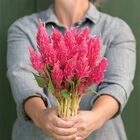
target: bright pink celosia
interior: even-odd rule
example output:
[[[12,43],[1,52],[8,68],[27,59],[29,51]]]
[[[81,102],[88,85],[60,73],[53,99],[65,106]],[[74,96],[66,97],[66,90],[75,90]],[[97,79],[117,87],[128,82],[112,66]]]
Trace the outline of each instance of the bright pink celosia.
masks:
[[[78,58],[82,57],[86,57],[86,56],[88,52],[87,44],[86,40],[83,40],[81,44],[78,46],[77,47],[78,54]],[[87,59],[87,61],[88,61],[88,60]]]
[[[89,38],[89,28],[88,27],[86,28],[82,31],[82,29],[80,29],[80,30],[76,35],[75,37],[77,45],[78,45],[82,44],[80,43],[84,41],[82,40],[86,40],[86,42]]]
[[[44,64],[51,66],[52,68],[57,61],[56,51],[55,50],[52,44],[47,44],[49,45],[46,45],[45,49],[43,49],[42,57],[44,62],[46,63]]]
[[[104,58],[99,62],[101,63],[98,62],[101,56],[100,54],[101,48],[101,34],[98,38],[95,36],[89,38],[89,29],[88,27],[83,30],[82,28],[77,32],[79,26],[76,26],[74,29],[70,30],[66,30],[65,34],[64,35],[52,26],[52,35],[48,35],[47,32],[45,25],[42,24],[41,19],[39,22],[39,27],[36,39],[37,39],[37,47],[40,53],[40,55],[39,55],[31,48],[29,48],[30,53],[31,55],[30,59],[32,63],[32,67],[42,74],[41,75],[48,81],[49,79],[47,75],[44,71],[44,67],[45,68],[47,64],[50,68],[49,72],[55,89],[55,94],[57,98],[58,93],[60,93],[62,89],[67,89],[68,80],[71,80],[76,84],[74,89],[79,90],[78,92],[80,93],[79,97],[82,97],[86,92],[89,86],[93,84],[98,84],[102,81],[103,81],[104,76],[104,72],[107,66],[107,60],[108,59]],[[77,83],[80,78],[80,82],[78,86]],[[45,86],[48,87],[48,86],[45,82]],[[67,90],[70,91],[70,89]]]
[[[76,41],[77,45],[80,45],[81,43],[81,41],[83,41],[82,31],[82,27],[77,34],[75,36]]]
[[[31,65],[34,69],[41,73],[43,73],[45,65],[41,56],[40,56],[35,52],[33,48],[29,47],[30,55],[30,60],[32,64]]]
[[[77,51],[76,41],[74,36],[75,32],[74,34],[75,30],[73,30],[73,32],[69,30],[67,30],[64,36],[65,45],[67,49],[68,55],[68,59],[70,59],[74,54],[75,56],[75,54]]]
[[[81,26],[77,26],[71,30],[70,31],[72,32],[73,36],[75,36],[77,31],[77,29]]]
[[[39,20],[39,26],[36,39],[37,41],[37,46],[42,56],[43,54],[44,56],[43,50],[44,52],[44,48],[45,50],[47,45],[48,47],[48,43],[49,45],[51,42],[50,38],[47,33],[45,26],[43,26],[41,20]]]
[[[58,49],[56,50],[57,52],[57,58],[60,62],[61,67],[62,67],[66,64],[67,58],[68,56],[66,47],[65,46],[64,48],[65,44],[63,40],[61,41],[60,42]]]
[[[95,37],[90,38],[89,42],[88,43],[88,52],[87,56],[89,63],[90,68],[94,68],[97,64],[100,57],[101,43],[101,34],[97,39],[96,41],[95,38]]]
[[[56,64],[57,59],[55,51],[53,45],[52,46],[50,36],[48,36],[46,29],[42,24],[40,20],[39,25],[39,27],[37,35],[37,42],[39,51],[46,65],[48,65],[53,66],[54,64],[55,62]]]
[[[83,36],[85,36],[85,39],[88,40],[89,40],[89,34],[90,30],[89,32],[89,27],[86,27],[83,31]]]
[[[107,59],[105,58],[103,58],[99,64],[91,71],[89,75],[88,81],[87,85],[88,83],[88,86],[92,85],[93,83],[98,84],[102,81],[103,81],[104,76],[103,72],[106,70],[107,64]]]
[[[63,38],[63,35],[56,29],[52,26],[52,38],[54,47],[56,50],[58,46],[59,47],[60,40],[61,42]]]
[[[65,64],[66,63],[68,54],[67,53],[67,49],[65,45],[64,38],[62,34],[52,26],[52,33],[53,31],[52,38],[54,47],[57,54],[57,58],[59,61],[61,66],[63,67]]]
[[[61,85],[63,78],[63,74],[61,68],[60,70],[60,65],[58,60],[54,65],[53,70],[51,72],[51,76],[52,80],[55,85],[55,87],[58,91],[59,90],[61,89]]]
[[[84,57],[80,57],[78,60],[76,68],[76,79],[79,80],[79,79],[83,80],[83,78],[88,77],[89,73],[89,69],[88,62],[86,56],[82,56]]]
[[[75,73],[75,69],[77,64],[77,54],[75,54],[71,59],[70,58],[64,68],[64,76],[66,81],[69,80],[70,80],[74,77]]]
[[[43,26],[41,20],[39,20],[39,25],[37,34],[36,38],[37,42],[37,45],[40,46],[41,42],[40,43],[42,36],[42,32]]]

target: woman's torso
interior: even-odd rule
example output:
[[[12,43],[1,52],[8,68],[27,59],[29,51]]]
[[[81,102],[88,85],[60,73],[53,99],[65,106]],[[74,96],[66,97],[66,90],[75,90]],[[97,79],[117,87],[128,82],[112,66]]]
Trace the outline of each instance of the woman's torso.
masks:
[[[106,52],[111,43],[114,30],[112,30],[117,24],[115,23],[119,22],[119,18],[114,18],[108,15],[101,13],[95,9],[95,7],[90,5],[90,8],[84,18],[80,21],[71,26],[71,28],[73,28],[78,25],[81,25],[79,26],[85,28],[88,26],[90,29],[90,37],[94,35],[100,36],[100,32],[102,35],[102,46],[101,55],[103,58],[106,54]],[[54,26],[60,31],[64,34],[65,32],[65,28],[61,26],[61,25],[56,18],[53,12],[52,6],[50,6],[48,10],[33,14],[29,16],[26,16],[22,18],[15,22],[15,24],[16,24],[22,28],[28,37],[30,42],[37,52],[36,41],[36,35],[38,27],[38,20],[39,18],[43,21],[42,22],[46,23],[46,26],[48,34],[51,34],[51,28],[52,24]],[[113,118],[108,121],[98,130],[92,133],[87,139],[88,140],[126,140],[125,130],[124,129],[121,117],[119,115],[114,118]],[[45,132],[36,126],[35,125],[32,121],[25,121],[18,117],[15,122],[13,128],[12,135],[12,139],[15,140],[49,140],[53,139],[48,136]],[[92,93],[88,93],[88,94],[84,96],[80,103],[80,109],[83,110],[90,110],[92,107],[92,105],[97,97],[96,95]],[[53,106],[57,105],[55,100],[54,97],[46,92],[45,94],[47,95],[49,99],[52,106]],[[90,87],[96,90],[97,86],[93,85],[95,86]]]

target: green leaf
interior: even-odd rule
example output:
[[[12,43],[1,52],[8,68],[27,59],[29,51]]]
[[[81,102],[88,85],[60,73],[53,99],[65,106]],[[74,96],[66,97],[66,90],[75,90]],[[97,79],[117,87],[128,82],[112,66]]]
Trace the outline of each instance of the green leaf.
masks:
[[[47,64],[46,66],[47,70],[50,71],[51,71],[51,69]]]
[[[75,87],[74,81],[70,80],[68,80],[68,82],[71,86],[71,92],[74,91],[74,87]]]
[[[72,80],[74,83],[75,86],[77,82],[75,75]]]
[[[50,81],[51,78],[47,67],[49,66],[46,66],[45,71]]]
[[[100,94],[94,90],[93,89],[89,89],[89,92],[92,92],[98,95],[99,97],[100,95]]]
[[[63,89],[62,91],[61,89],[62,96],[66,99],[68,99],[68,93],[67,89]]]
[[[47,83],[46,79],[37,75],[34,73],[33,74],[34,76],[36,81],[37,81],[38,86],[42,88],[44,88],[46,86],[43,84]]]
[[[51,77],[49,73],[48,68],[50,66],[46,66],[46,67],[45,71],[47,75],[49,80],[48,87],[48,91],[50,94],[54,94],[55,90],[52,82]]]
[[[68,81],[67,83],[67,89],[71,88],[70,87],[70,83]]]
[[[79,88],[81,83],[80,82],[81,79],[80,78],[77,82],[78,88]]]
[[[54,94],[55,90],[51,80],[49,80],[48,87],[48,91],[50,94]]]
[[[62,95],[60,91],[57,96],[59,97],[57,98],[62,98]]]

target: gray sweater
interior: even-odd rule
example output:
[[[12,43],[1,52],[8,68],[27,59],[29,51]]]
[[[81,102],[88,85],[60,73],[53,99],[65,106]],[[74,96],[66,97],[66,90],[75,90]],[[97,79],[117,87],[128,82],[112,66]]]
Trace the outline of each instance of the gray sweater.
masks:
[[[100,32],[102,36],[102,41],[101,58],[106,57],[108,60],[108,65],[107,69],[105,73],[104,81],[97,85],[91,86],[90,88],[95,90],[102,94],[107,94],[115,98],[119,102],[120,106],[118,113],[109,120],[98,130],[93,132],[86,140],[127,140],[124,128],[120,114],[126,104],[131,92],[133,88],[132,81],[134,77],[136,57],[135,39],[129,26],[122,20],[118,18],[107,15],[98,11],[93,4],[90,3],[90,7],[84,17],[79,21],[75,23],[71,26],[71,29],[80,24],[80,28],[85,28],[88,26],[90,29],[90,37],[94,35],[99,36]],[[60,24],[55,15],[53,9],[53,3],[47,10],[27,16],[19,19],[11,25],[8,31],[8,42],[7,63],[8,69],[7,74],[11,85],[12,91],[13,96],[17,106],[17,118],[14,124],[12,134],[12,140],[52,140],[53,138],[49,137],[43,130],[37,127],[29,117],[24,110],[23,105],[24,101],[28,98],[32,96],[37,96],[41,97],[45,104],[49,107],[56,106],[57,104],[54,97],[48,93],[47,89],[41,89],[37,84],[31,72],[37,73],[30,65],[28,46],[32,46],[37,52],[36,35],[38,29],[39,17],[46,25],[48,34],[52,33],[51,25],[52,25],[64,34],[66,30],[65,27]],[[80,110],[91,110],[97,97],[94,93],[89,93],[83,97],[80,103]]]

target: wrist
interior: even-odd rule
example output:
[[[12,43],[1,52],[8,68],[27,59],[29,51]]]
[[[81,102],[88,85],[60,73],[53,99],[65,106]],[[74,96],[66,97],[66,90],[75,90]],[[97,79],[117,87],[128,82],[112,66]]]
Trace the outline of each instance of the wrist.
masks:
[[[97,110],[92,109],[91,111],[92,113],[93,118],[92,116],[93,120],[93,122],[97,122],[95,123],[96,125],[96,130],[97,130],[102,127],[102,126],[105,122],[104,116]],[[95,125],[94,128],[95,130]]]
[[[95,113],[98,119],[98,121],[101,122],[99,123],[103,125],[104,123],[117,113],[119,109],[119,105],[118,101],[111,96],[105,94],[103,95],[102,95],[96,100],[92,110],[91,111]]]
[[[46,107],[43,101],[40,97],[32,97],[28,98],[24,104],[24,107],[25,111],[27,114],[33,121],[37,126],[38,124],[38,123],[40,120],[41,116],[43,113],[43,112],[46,108]]]
[[[42,128],[42,121],[44,116],[47,117],[45,113],[46,113],[46,108],[43,109],[43,108],[39,110],[38,111],[35,116],[34,121],[35,125],[39,127],[40,128]]]

